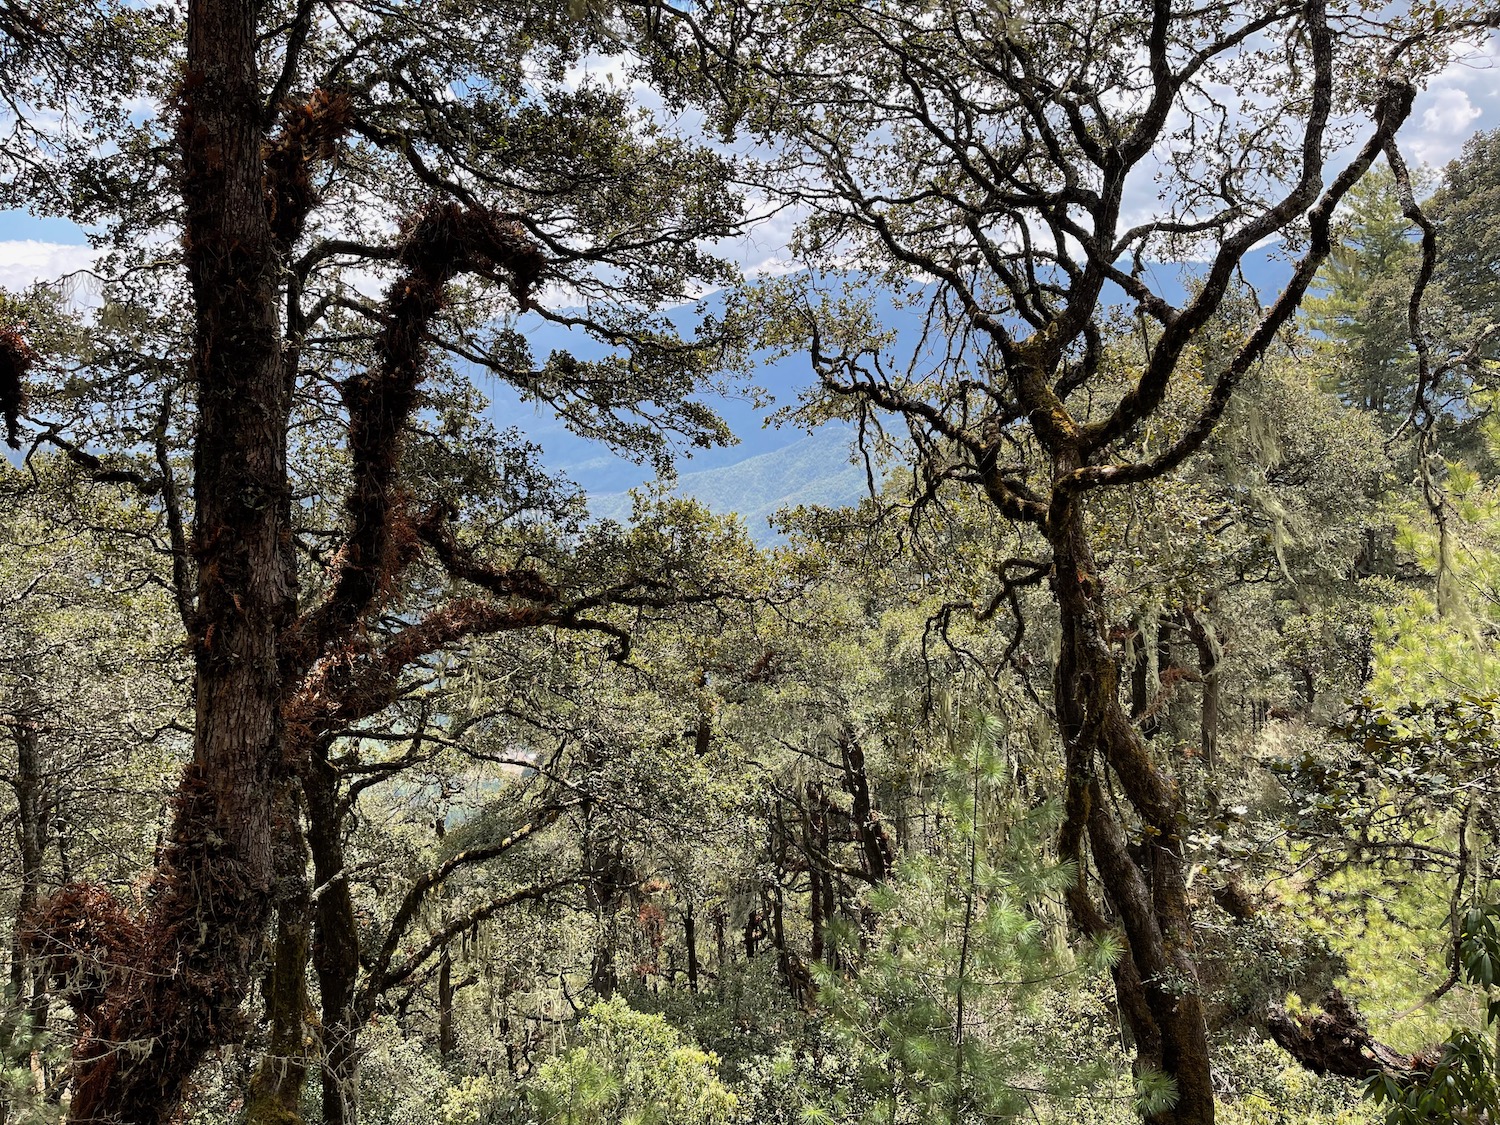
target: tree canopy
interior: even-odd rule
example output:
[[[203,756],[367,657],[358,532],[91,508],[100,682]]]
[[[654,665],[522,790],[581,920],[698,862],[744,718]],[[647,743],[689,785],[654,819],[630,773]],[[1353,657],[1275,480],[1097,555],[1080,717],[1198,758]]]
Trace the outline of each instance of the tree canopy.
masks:
[[[1,1121],[335,1123],[1148,1121],[1490,1121],[1497,1111],[1495,789],[1496,133],[1479,133],[1446,169],[1410,167],[1402,133],[1422,88],[1500,20],[1483,6],[1299,0],[1117,8],[1082,0],[928,3],[187,0],[183,5],[0,3],[1,205],[72,225],[92,243],[90,271],[0,296],[0,408],[14,455],[0,466],[0,684],[8,978],[0,1007]],[[771,543],[673,490],[683,454],[736,440],[713,404],[746,395],[778,356],[809,371],[784,425],[848,427],[869,494],[860,503],[782,511]],[[658,476],[624,520],[600,519],[499,392]],[[744,277],[735,241],[761,236],[785,218],[795,273]]]

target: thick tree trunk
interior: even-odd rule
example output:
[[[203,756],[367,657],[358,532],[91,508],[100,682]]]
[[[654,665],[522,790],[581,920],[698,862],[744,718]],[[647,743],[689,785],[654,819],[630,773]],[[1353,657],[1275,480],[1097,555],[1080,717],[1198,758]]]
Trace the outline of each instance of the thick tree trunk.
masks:
[[[190,6],[182,128],[187,259],[196,312],[194,372],[198,393],[194,548],[198,561],[197,706],[194,757],[226,841],[225,865],[241,866],[241,888],[255,900],[244,917],[264,922],[271,879],[272,772],[280,763],[282,739],[277,637],[296,609],[296,587],[285,546],[289,535],[286,447],[290,394],[281,364],[276,251],[264,203],[263,135],[256,53],[258,0],[195,0]],[[259,928],[254,935],[234,934],[231,954],[248,966],[260,948]]]
[[[282,755],[278,639],[294,608],[295,590],[286,552],[289,541],[285,450],[289,396],[281,359],[277,301],[278,257],[266,210],[261,95],[257,66],[257,0],[192,0],[188,7],[186,67],[179,97],[185,258],[195,311],[192,375],[198,401],[195,464],[197,607],[192,640],[197,671],[194,754],[177,794],[173,827],[151,888],[150,904],[130,947],[117,949],[103,993],[81,1000],[86,1030],[75,1050],[72,1121],[157,1125],[174,1117],[191,1074],[209,1049],[235,1036],[269,916],[272,884],[271,812]],[[39,918],[39,941],[60,932],[80,910],[103,932],[121,930],[115,908],[83,892],[58,898]]]
[[[1095,932],[1112,922],[1123,930],[1128,952],[1114,972],[1122,1010],[1135,1044],[1137,1073],[1158,1072],[1176,1081],[1176,1103],[1148,1117],[1149,1125],[1212,1125],[1214,1114],[1207,1031],[1194,962],[1192,922],[1184,876],[1180,832],[1183,811],[1176,786],[1153,761],[1121,702],[1120,670],[1108,645],[1108,618],[1082,510],[1074,504],[1055,504],[1048,528],[1055,559],[1054,586],[1061,616],[1062,644],[1057,670],[1056,703],[1065,746],[1068,792],[1060,846],[1065,855],[1080,860],[1079,881],[1069,893],[1069,906],[1082,929]],[[1141,838],[1135,846],[1105,792],[1110,774],[1141,821]],[[1112,916],[1107,919],[1091,901],[1081,860],[1085,838]]]

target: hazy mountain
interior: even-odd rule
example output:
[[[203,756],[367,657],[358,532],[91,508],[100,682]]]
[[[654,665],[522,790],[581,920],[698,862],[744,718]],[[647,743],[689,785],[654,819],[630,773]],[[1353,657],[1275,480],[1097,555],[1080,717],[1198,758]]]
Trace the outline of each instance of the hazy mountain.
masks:
[[[781,508],[803,505],[837,506],[857,503],[867,492],[867,479],[863,463],[850,463],[853,432],[845,426],[829,425],[778,448],[725,466],[680,473],[675,493],[698,500],[718,515],[736,512],[743,516],[752,537],[763,545],[776,539],[769,525],[768,518]],[[632,511],[629,493],[618,492],[592,497],[589,507],[598,518],[626,520]]]
[[[747,395],[701,394],[699,398],[720,414],[740,441],[737,445],[685,454],[678,464],[680,494],[696,497],[716,512],[740,512],[759,542],[772,538],[765,519],[780,507],[801,504],[841,504],[855,502],[867,488],[863,468],[848,463],[849,431],[831,425],[808,437],[766,425],[773,410],[793,404],[814,379],[807,356],[794,356],[758,367],[752,380],[769,404],[756,406]],[[581,485],[591,497],[591,509],[602,518],[627,518],[631,509],[627,490],[648,483],[652,475],[650,468],[617,456],[600,444],[574,436],[547,408],[522,402],[513,388],[492,380],[484,389],[492,396],[491,418],[502,426],[515,426],[542,448],[544,464]],[[539,361],[554,349],[569,350],[582,359],[598,358],[609,351],[606,345],[534,317],[516,326],[527,336]],[[1272,244],[1246,255],[1240,272],[1265,304],[1271,302],[1291,273],[1280,247]],[[1207,270],[1204,263],[1148,263],[1143,267],[1148,283],[1172,303],[1184,303],[1193,280]],[[896,350],[914,346],[920,334],[921,310],[899,308],[885,300],[876,316],[897,332]],[[680,318],[685,329],[694,319],[685,308]],[[1128,304],[1122,291],[1110,287],[1116,301]],[[708,311],[718,312],[711,297]]]

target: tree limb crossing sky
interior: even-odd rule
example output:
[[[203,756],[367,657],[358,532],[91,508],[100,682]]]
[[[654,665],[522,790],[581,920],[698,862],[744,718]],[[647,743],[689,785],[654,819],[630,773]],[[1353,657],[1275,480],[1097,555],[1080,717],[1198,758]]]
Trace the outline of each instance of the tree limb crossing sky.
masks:
[[[1450,65],[1423,90],[1401,138],[1411,162],[1439,168],[1458,155],[1465,141],[1477,132],[1500,128],[1500,34],[1477,40],[1471,52]],[[21,290],[38,280],[51,281],[92,266],[94,255],[83,230],[62,220],[35,217],[20,211],[0,211],[0,288]],[[791,218],[783,212],[748,234],[739,244],[720,248],[750,273],[783,272],[790,264],[785,244],[791,233]],[[601,74],[613,69],[610,60],[601,60],[598,68]]]

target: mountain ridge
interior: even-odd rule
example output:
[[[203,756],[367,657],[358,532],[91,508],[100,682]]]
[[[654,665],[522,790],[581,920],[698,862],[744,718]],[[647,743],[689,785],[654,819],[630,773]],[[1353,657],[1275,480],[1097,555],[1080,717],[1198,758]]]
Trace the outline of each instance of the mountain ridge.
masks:
[[[770,525],[770,517],[781,509],[803,505],[838,506],[856,503],[868,492],[868,479],[863,465],[852,462],[853,430],[840,424],[829,424],[784,446],[754,455],[733,464],[679,473],[672,494],[697,500],[717,515],[740,514],[753,540],[762,546],[772,544],[779,538]],[[590,496],[590,509],[595,518],[627,521],[631,514],[633,500],[629,490]]]

